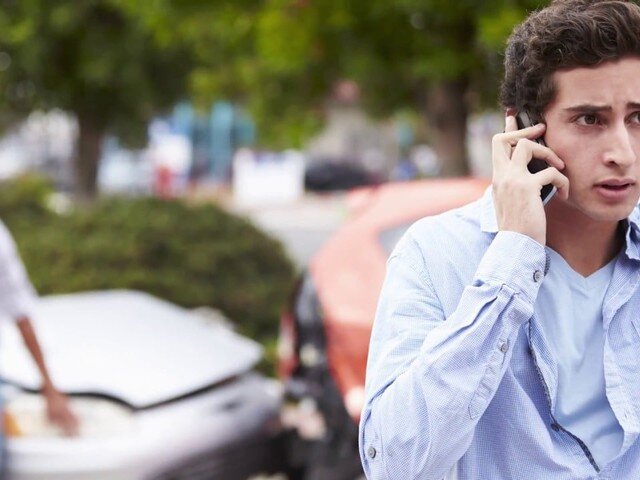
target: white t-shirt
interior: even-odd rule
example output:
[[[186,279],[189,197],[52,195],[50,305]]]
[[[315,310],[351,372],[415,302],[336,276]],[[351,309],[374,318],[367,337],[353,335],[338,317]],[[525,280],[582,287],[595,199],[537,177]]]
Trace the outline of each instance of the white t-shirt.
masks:
[[[547,247],[550,258],[550,267],[537,297],[536,310],[552,352],[557,361],[558,377],[555,417],[560,425],[584,441],[599,464],[604,465],[619,453],[623,438],[623,431],[613,411],[606,395],[604,364],[605,335],[602,312],[603,301],[614,270],[616,259],[588,277],[584,277],[572,269],[560,254]]]
[[[15,321],[23,316],[30,316],[37,296],[36,292],[29,279],[27,273],[20,257],[12,236],[4,224],[0,220],[0,321]]]

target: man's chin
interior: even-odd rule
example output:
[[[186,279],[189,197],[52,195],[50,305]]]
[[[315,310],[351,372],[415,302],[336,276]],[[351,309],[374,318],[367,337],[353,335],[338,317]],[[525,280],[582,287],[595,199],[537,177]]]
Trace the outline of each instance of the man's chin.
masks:
[[[611,205],[599,206],[595,208],[583,210],[589,217],[598,222],[616,222],[627,219],[637,205],[628,205]]]

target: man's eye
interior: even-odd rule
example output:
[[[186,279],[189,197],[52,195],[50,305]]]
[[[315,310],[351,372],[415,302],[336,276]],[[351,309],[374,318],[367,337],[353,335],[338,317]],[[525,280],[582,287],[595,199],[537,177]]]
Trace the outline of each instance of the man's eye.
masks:
[[[630,121],[633,123],[639,124],[640,122],[640,112],[634,112],[630,117]]]
[[[583,125],[594,125],[598,123],[598,119],[596,115],[592,114],[584,114],[577,118],[577,123]]]

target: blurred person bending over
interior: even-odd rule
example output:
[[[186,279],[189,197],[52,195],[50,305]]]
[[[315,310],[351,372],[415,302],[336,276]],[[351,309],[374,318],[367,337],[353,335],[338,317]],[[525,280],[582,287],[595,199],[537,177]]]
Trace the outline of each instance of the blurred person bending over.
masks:
[[[67,396],[56,389],[49,374],[43,354],[30,318],[32,309],[37,297],[35,290],[30,282],[12,237],[4,224],[0,221],[0,317],[15,321],[26,346],[34,360],[42,377],[42,393],[46,401],[47,415],[50,421],[58,426],[65,435],[77,435],[79,425],[78,420],[70,408]],[[2,432],[0,432],[0,446],[2,443]]]
[[[507,44],[501,100],[506,110],[506,131],[493,137],[493,183],[481,200],[462,208],[416,222],[391,254],[373,328],[367,369],[366,400],[360,424],[360,453],[368,479],[474,480],[541,479],[640,479],[640,214],[637,205],[640,194],[640,6],[630,1],[562,0],[534,13],[514,30]],[[515,113],[528,112],[535,125],[518,130]],[[558,192],[545,206],[541,199],[541,188],[552,183]],[[551,166],[533,174],[527,167],[534,156]],[[543,136],[547,147],[534,141]]]

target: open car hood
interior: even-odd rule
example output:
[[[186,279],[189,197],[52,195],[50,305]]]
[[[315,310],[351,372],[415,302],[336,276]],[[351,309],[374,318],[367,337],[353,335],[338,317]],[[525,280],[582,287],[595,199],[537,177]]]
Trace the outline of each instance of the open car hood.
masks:
[[[174,399],[213,385],[250,370],[262,357],[261,347],[256,343],[235,333],[228,328],[178,306],[141,292],[118,290],[42,297],[35,308],[33,322],[54,382],[59,389],[67,393],[87,393],[104,395],[115,398],[135,408],[143,408]],[[41,383],[35,364],[28,353],[14,324],[5,322],[0,328],[0,378],[26,389],[38,389]]]

